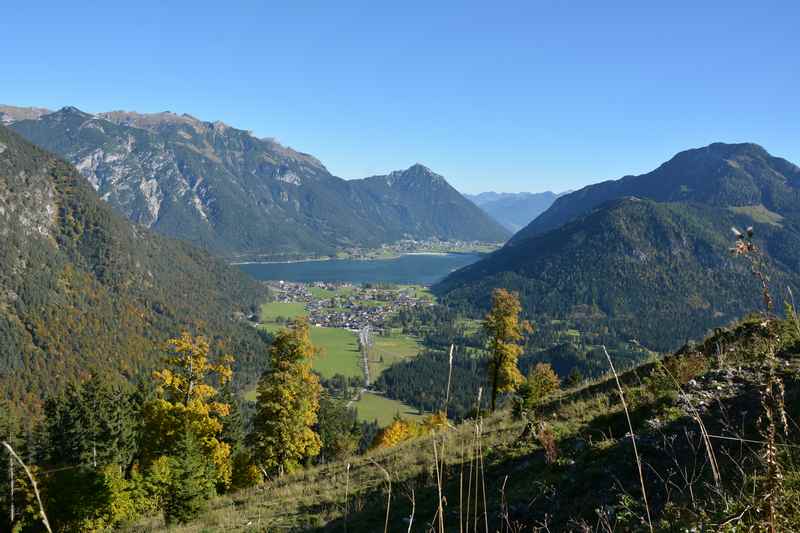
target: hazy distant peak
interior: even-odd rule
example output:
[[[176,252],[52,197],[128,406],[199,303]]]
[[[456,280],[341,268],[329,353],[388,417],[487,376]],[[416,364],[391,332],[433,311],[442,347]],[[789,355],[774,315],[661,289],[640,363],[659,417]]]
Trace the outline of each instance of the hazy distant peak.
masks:
[[[199,133],[205,133],[208,129],[223,130],[229,127],[222,122],[218,121],[213,122],[205,122],[189,114],[185,113],[180,115],[169,111],[154,113],[140,113],[132,111],[117,110],[98,114],[98,116],[117,124],[151,130],[157,129],[164,126],[189,126]]]
[[[512,193],[499,193],[491,191],[472,195],[464,195],[471,201],[511,231],[519,230],[552,205],[559,195],[550,191],[535,193],[528,192]]]
[[[4,105],[0,105],[0,123],[5,124],[10,124],[20,120],[35,119],[53,112],[50,110],[45,108],[29,107],[20,107]]]

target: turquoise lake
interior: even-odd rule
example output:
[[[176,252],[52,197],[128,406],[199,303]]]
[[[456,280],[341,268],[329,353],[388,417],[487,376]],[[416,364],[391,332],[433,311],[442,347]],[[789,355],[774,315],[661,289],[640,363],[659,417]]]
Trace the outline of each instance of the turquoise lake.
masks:
[[[343,260],[307,261],[288,263],[247,263],[238,265],[243,271],[260,280],[280,280],[298,282],[307,282],[322,281],[326,282],[375,283],[415,284],[428,285],[438,282],[453,271],[475,262],[482,256],[475,254],[448,254],[436,255],[412,254],[391,259],[369,260]]]

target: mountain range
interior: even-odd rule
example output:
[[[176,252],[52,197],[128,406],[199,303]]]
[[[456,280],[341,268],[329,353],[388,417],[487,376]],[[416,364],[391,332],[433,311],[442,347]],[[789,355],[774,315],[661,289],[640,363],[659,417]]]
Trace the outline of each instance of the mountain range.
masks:
[[[119,111],[91,115],[69,106],[54,112],[43,109],[0,106],[0,120],[31,142],[70,161],[109,204],[132,221],[164,235],[184,240],[228,258],[323,256],[354,247],[374,247],[404,239],[428,239],[503,242],[511,233],[458,193],[443,177],[418,164],[405,170],[358,180],[346,180],[333,176],[317,158],[220,122],[205,122],[191,116],[168,112],[149,114]]]
[[[540,214],[549,208],[552,204],[561,194],[546,191],[539,193],[522,192],[518,193],[507,193],[485,192],[474,195],[464,195],[510,231],[515,232],[526,226]]]
[[[265,288],[233,267],[185,243],[163,237],[125,219],[100,200],[90,183],[71,165],[24,140],[21,136],[0,125],[0,382],[1,395],[33,409],[45,391],[54,393],[94,372],[121,379],[133,379],[160,364],[167,339],[186,331],[208,335],[214,350],[235,354],[242,377],[257,375],[264,362],[265,343],[245,318],[267,297]]]
[[[450,275],[434,289],[449,304],[480,311],[494,287],[507,287],[520,292],[526,314],[546,330],[553,324],[582,324],[580,329],[596,333],[598,339],[631,339],[657,350],[668,350],[738,317],[759,305],[761,292],[746,260],[730,256],[734,238],[730,227],[753,227],[757,244],[765,254],[765,268],[778,301],[782,301],[788,287],[800,287],[800,168],[783,159],[774,157],[757,144],[716,144],[680,153],[650,173],[594,184],[558,198],[551,207],[515,235],[504,247],[480,261]]]

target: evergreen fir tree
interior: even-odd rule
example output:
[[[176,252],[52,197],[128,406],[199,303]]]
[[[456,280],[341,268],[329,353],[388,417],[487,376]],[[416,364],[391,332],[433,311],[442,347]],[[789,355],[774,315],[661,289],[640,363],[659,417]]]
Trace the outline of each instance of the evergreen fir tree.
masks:
[[[578,367],[573,367],[570,373],[567,378],[566,383],[567,387],[574,387],[580,384],[584,379],[584,378]]]
[[[195,518],[204,510],[207,501],[214,493],[214,486],[215,470],[198,443],[197,438],[187,427],[176,444],[175,454],[171,456],[169,461],[171,473],[169,488],[165,494],[164,505],[164,516],[167,524],[186,523]]]
[[[238,402],[231,389],[230,383],[226,383],[220,390],[219,401],[229,406],[229,412],[227,416],[222,417],[222,430],[220,436],[220,440],[229,445],[232,453],[239,452],[243,445],[245,437],[244,420]]]
[[[131,394],[120,384],[112,384],[100,376],[94,375],[80,386],[73,386],[63,395],[49,398],[45,407],[47,424],[46,455],[51,463],[66,465],[86,465],[96,468],[113,464],[127,468],[133,460],[136,449],[138,422]]]

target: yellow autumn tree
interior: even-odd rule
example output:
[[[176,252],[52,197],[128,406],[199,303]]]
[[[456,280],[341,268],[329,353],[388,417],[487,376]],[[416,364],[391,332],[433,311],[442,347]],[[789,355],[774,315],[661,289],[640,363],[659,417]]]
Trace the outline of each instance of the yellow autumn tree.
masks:
[[[290,327],[277,333],[270,349],[270,366],[262,375],[258,385],[256,413],[253,420],[253,429],[247,439],[253,454],[253,460],[265,470],[282,474],[296,469],[305,460],[318,455],[321,449],[321,439],[314,429],[317,420],[321,388],[318,378],[311,372],[311,361],[316,352],[309,336],[309,324],[303,317],[294,321]]]
[[[511,392],[525,379],[518,367],[518,359],[524,349],[520,344],[525,334],[533,329],[527,321],[520,322],[521,305],[517,293],[512,293],[504,289],[494,289],[492,296],[492,307],[482,323],[488,338],[488,350],[490,355],[489,366],[489,378],[491,386],[491,410],[495,411],[497,394],[501,392]]]
[[[449,425],[446,415],[442,410],[427,416],[419,423],[412,420],[407,420],[397,416],[391,424],[378,432],[373,440],[371,447],[373,449],[379,449],[390,448],[410,439],[430,434],[436,432],[448,429]]]
[[[391,448],[403,442],[421,435],[421,430],[420,426],[412,421],[400,418],[396,418],[391,424],[378,432],[375,437],[372,443],[372,449],[378,449]]]
[[[223,427],[221,419],[229,414],[230,405],[217,401],[218,391],[209,382],[212,375],[216,375],[218,384],[223,385],[231,380],[233,357],[223,355],[218,363],[209,362],[209,343],[203,336],[194,337],[184,332],[180,337],[168,341],[170,352],[165,361],[168,368],[154,372],[153,376],[158,385],[158,397],[146,403],[143,410],[144,424],[143,453],[146,462],[152,462],[161,456],[168,455],[175,449],[184,431],[191,431],[198,440],[205,456],[215,466],[215,483],[222,488],[230,486],[231,474],[230,446],[219,438]]]

